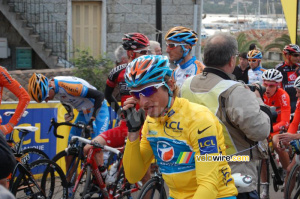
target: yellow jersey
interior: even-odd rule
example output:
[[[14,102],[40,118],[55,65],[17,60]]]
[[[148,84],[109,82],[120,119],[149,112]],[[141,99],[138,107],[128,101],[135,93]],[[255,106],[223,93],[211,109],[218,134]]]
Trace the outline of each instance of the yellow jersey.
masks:
[[[218,155],[220,154],[225,155],[225,149],[224,138],[222,132],[222,128],[216,116],[207,108],[198,104],[192,103],[185,99],[176,97],[173,105],[165,116],[157,118],[152,118],[147,115],[142,131],[142,139],[131,142],[128,140],[126,145],[123,162],[126,178],[132,183],[139,181],[145,174],[155,156],[158,165],[169,190],[170,197],[180,199],[197,198],[212,199],[235,196],[237,192],[231,173],[231,169],[226,161],[213,162],[205,161],[199,161],[199,155]]]

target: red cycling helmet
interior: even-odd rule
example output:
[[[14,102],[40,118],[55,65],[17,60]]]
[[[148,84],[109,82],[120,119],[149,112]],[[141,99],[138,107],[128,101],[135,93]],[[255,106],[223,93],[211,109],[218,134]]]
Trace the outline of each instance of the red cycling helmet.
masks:
[[[287,54],[300,53],[300,49],[298,45],[294,44],[288,44],[290,45],[286,45],[283,50],[284,54]]]
[[[144,34],[138,33],[126,33],[128,34],[124,34],[124,38],[122,38],[123,42],[122,44],[125,50],[134,50],[142,48],[144,48],[150,45],[149,40]]]

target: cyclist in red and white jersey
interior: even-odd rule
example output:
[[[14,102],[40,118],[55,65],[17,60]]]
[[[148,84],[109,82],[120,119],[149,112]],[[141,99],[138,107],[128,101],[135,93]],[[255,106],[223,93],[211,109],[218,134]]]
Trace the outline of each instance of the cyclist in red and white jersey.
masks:
[[[296,106],[297,99],[296,94],[296,92],[294,88],[294,82],[299,75],[299,73],[300,49],[298,45],[293,44],[289,44],[288,46],[287,44],[283,50],[283,52],[285,60],[284,62],[274,67],[282,73],[283,77],[282,83],[281,87],[289,94],[291,101],[291,112],[294,113]]]
[[[175,68],[172,76],[176,82],[176,83],[180,88],[186,78],[193,76],[202,72],[205,66],[200,61],[196,60],[196,57],[192,57],[191,52],[193,46],[195,46],[198,40],[196,32],[188,28],[182,26],[178,26],[170,29],[165,36],[166,44],[167,47],[166,52],[168,53],[170,62],[174,62],[178,68]]]
[[[275,123],[273,123],[273,132],[270,133],[275,151],[278,153],[280,161],[282,165],[285,172],[286,173],[287,168],[289,164],[289,155],[285,150],[281,150],[279,144],[278,146],[279,140],[278,135],[282,127],[286,129],[288,128],[290,121],[290,115],[291,111],[290,102],[290,98],[286,91],[280,88],[280,84],[283,78],[281,72],[275,69],[271,69],[264,71],[262,76],[263,86],[267,89],[263,97],[264,99],[264,103],[269,106],[273,106],[276,107],[277,119]],[[266,173],[266,164],[262,164],[262,171],[261,182],[267,182]],[[261,194],[261,198],[267,198],[267,193],[265,185]]]

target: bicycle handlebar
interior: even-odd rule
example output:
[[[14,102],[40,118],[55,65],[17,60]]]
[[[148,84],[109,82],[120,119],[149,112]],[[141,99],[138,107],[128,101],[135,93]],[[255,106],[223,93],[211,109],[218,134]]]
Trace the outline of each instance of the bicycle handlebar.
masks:
[[[105,145],[102,145],[96,142],[91,142],[93,141],[77,136],[72,136],[71,141],[71,142],[75,142],[77,141],[87,144],[89,144],[95,147],[103,149],[107,151],[113,152],[114,153],[118,155],[118,156],[122,153],[119,150]]]
[[[83,129],[86,128],[86,125],[79,123],[75,123],[65,122],[57,123],[53,117],[51,120],[51,124],[49,128],[48,133],[49,134],[53,126],[54,128],[53,132],[55,137],[62,138],[64,138],[64,136],[60,135],[57,134],[57,128],[62,125],[71,126]]]

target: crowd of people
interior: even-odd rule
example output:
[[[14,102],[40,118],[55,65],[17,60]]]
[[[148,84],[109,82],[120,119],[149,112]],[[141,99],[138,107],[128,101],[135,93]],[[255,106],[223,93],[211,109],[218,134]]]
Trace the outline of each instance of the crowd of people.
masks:
[[[155,158],[169,190],[169,198],[242,199],[259,199],[256,182],[259,177],[262,182],[266,182],[265,165],[261,176],[257,176],[256,161],[264,158],[258,146],[268,146],[267,139],[272,141],[283,168],[287,176],[295,160],[290,161],[288,153],[283,149],[281,143],[288,146],[291,141],[300,139],[300,134],[296,134],[300,121],[300,79],[299,75],[300,47],[291,43],[283,48],[284,62],[268,70],[262,67],[263,53],[254,45],[250,46],[249,52],[238,52],[237,38],[225,33],[219,33],[206,40],[203,63],[192,56],[191,52],[198,40],[198,35],[194,30],[181,26],[170,28],[165,37],[167,57],[162,55],[161,47],[158,42],[149,40],[147,36],[141,33],[126,33],[122,39],[122,45],[115,50],[116,64],[108,76],[104,93],[100,91],[81,78],[60,76],[49,78],[42,74],[34,73],[29,81],[28,92],[1,67],[0,83],[2,88],[6,87],[20,99],[15,114],[7,124],[0,126],[0,154],[2,158],[0,177],[2,186],[6,186],[6,179],[15,163],[13,156],[5,142],[4,136],[12,131],[30,101],[30,97],[38,103],[47,102],[57,96],[67,111],[64,117],[67,122],[74,119],[73,108],[79,111],[75,121],[82,121],[93,129],[93,141],[113,147],[122,147],[127,137],[123,163],[126,177],[132,183],[142,180],[143,184],[150,179],[150,166]],[[204,155],[249,155],[250,162],[200,161],[195,157]],[[235,188],[233,173],[253,176],[251,186]],[[107,104],[117,113],[121,121],[115,128],[108,129],[109,115]],[[105,179],[104,156],[99,152],[96,157],[99,170]],[[278,115],[276,121],[272,123],[270,107],[274,106]],[[74,126],[70,131],[69,140],[72,136],[81,134]],[[300,151],[299,141],[292,144],[294,151]],[[179,161],[183,153],[189,157],[189,161]],[[87,144],[84,149],[85,155],[92,146]],[[68,168],[72,157],[66,157]],[[288,133],[278,134],[283,127]],[[259,198],[268,197],[263,191]],[[171,63],[175,65],[175,70],[170,67]],[[249,89],[249,83],[253,86],[254,90]],[[237,56],[240,65],[236,66]],[[291,113],[295,114],[291,121]]]

